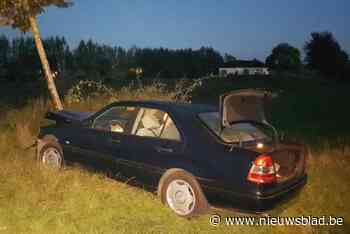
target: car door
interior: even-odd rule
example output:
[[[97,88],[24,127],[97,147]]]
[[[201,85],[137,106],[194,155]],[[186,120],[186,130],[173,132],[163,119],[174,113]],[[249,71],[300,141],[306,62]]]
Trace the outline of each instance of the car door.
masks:
[[[66,161],[70,163],[78,163],[84,166],[87,165],[93,164],[91,161],[93,152],[91,148],[89,142],[89,130],[83,126],[67,126],[64,130],[65,133],[60,140],[61,145],[63,146],[64,156]]]
[[[131,155],[131,159],[129,162],[125,162],[123,166],[130,169],[127,171],[129,172],[128,176],[138,183],[152,188],[156,188],[160,178],[167,168],[173,167],[183,154],[184,146],[180,133],[174,122],[169,114],[161,110],[149,108],[141,108],[137,120],[135,121],[134,130],[128,138],[128,146],[130,149]]]
[[[89,130],[89,147],[92,149],[95,162],[100,168],[107,170],[115,175],[117,174],[121,174],[121,169],[118,165],[120,161],[130,159],[130,153],[127,146],[128,144],[128,139],[136,116],[138,112],[138,107],[122,106],[115,106],[110,108],[95,118]]]
[[[127,145],[127,137],[130,132],[130,126],[132,126],[134,119],[138,112],[137,108],[122,106],[115,106],[106,110],[94,118],[89,120],[87,124],[76,131],[75,135],[80,137],[75,137],[75,141],[72,143],[79,152],[79,159],[78,161],[87,166],[99,170],[115,174],[118,167],[118,161],[122,158],[127,158],[129,154],[125,145]]]

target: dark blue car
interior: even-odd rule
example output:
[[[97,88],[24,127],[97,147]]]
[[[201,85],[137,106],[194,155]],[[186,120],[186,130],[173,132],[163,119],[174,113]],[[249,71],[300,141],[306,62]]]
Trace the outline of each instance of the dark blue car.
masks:
[[[38,140],[37,148],[38,158],[43,164],[60,168],[66,163],[76,162],[99,171],[103,171],[116,178],[157,190],[162,202],[168,206],[180,216],[191,216],[205,212],[210,204],[218,203],[245,210],[262,211],[273,208],[275,204],[287,197],[306,183],[305,160],[306,156],[304,146],[280,142],[276,129],[265,120],[264,103],[270,96],[262,91],[249,89],[237,91],[221,96],[219,107],[195,104],[180,104],[156,101],[135,101],[117,102],[107,106],[97,113],[84,113],[63,111],[59,112],[48,112],[47,118],[55,121],[55,124],[42,128]]]

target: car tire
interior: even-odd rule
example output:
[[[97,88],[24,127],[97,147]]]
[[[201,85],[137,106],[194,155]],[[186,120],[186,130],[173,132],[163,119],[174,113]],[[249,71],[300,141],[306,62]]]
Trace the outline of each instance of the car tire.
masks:
[[[60,169],[64,166],[64,160],[62,147],[60,146],[58,142],[52,141],[48,141],[50,142],[45,143],[43,147],[40,150],[38,159],[41,165],[47,166],[51,168]]]
[[[158,195],[163,203],[169,207],[178,215],[182,217],[192,217],[197,216],[203,214],[207,211],[208,207],[208,203],[197,180],[194,177],[194,176],[184,170],[180,169],[171,169],[166,172],[162,177],[159,183],[158,190]]]

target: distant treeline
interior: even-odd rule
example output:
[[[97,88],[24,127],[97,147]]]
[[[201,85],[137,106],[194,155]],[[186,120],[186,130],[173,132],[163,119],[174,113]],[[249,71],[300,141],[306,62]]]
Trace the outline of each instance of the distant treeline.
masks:
[[[141,76],[145,78],[197,78],[218,73],[218,68],[224,65],[243,67],[247,66],[246,62],[262,66],[266,66],[275,71],[286,71],[293,74],[298,74],[302,71],[311,70],[319,72],[329,79],[350,80],[350,63],[348,54],[343,50],[331,32],[317,32],[311,34],[311,39],[306,41],[304,49],[306,55],[304,64],[301,59],[301,51],[287,43],[281,43],[272,49],[271,55],[267,57],[266,64],[255,59],[250,61],[238,60],[233,55],[227,54],[222,55],[216,50],[210,47],[203,47],[196,49],[140,48],[135,46],[127,49],[119,46],[112,46],[97,43],[91,40],[86,41],[82,40],[75,49],[70,48],[64,37],[52,37],[42,40],[53,72],[62,78],[72,79],[107,80],[116,80]],[[33,38],[25,37],[10,39],[3,34],[0,38],[0,80],[11,81],[33,81],[42,76],[41,64]]]
[[[60,76],[68,76],[81,79],[85,78],[90,79],[115,79],[136,76],[137,68],[142,68],[142,76],[147,77],[176,78],[188,77],[189,78],[194,78],[217,73],[218,67],[224,63],[225,57],[232,60],[233,56],[227,55],[223,56],[217,51],[210,47],[202,47],[199,49],[178,49],[156,48],[143,48],[133,47],[128,49],[99,44],[91,40],[85,41],[83,39],[75,49],[71,49],[64,37],[52,37],[42,40],[53,72],[57,71]],[[13,81],[17,79],[24,80],[30,80],[37,79],[41,72],[41,65],[33,39],[28,37],[17,38],[10,40],[5,36],[0,36],[0,79],[5,80]]]

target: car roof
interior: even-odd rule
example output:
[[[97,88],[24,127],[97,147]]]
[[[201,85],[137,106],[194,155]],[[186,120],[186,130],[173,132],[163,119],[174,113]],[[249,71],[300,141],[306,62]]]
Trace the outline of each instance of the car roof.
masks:
[[[115,105],[127,105],[138,106],[151,107],[165,110],[170,111],[190,113],[196,114],[206,112],[217,112],[218,108],[213,105],[205,104],[200,104],[182,103],[178,103],[167,101],[162,101],[153,100],[149,101],[126,101],[116,102],[112,104]]]

